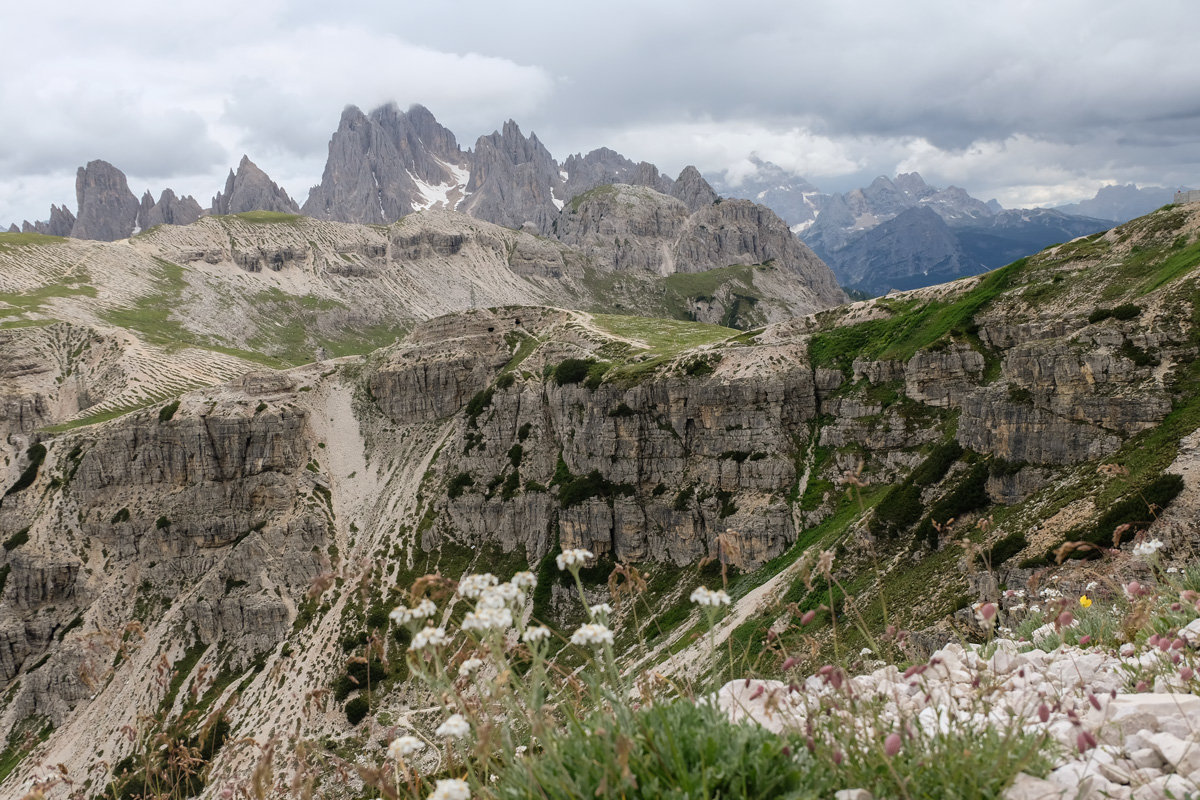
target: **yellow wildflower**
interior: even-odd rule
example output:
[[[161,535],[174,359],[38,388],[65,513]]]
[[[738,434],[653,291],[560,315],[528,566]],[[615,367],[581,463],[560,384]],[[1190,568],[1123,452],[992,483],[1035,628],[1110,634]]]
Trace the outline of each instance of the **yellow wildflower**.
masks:
[[[1079,604],[1084,608],[1089,608],[1094,601],[1085,594],[1079,598]]]

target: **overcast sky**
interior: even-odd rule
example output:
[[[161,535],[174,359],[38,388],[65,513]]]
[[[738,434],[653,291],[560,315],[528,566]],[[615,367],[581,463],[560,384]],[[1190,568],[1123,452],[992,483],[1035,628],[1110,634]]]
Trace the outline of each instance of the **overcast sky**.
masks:
[[[106,159],[127,173],[134,193],[170,187],[207,205],[244,152],[301,202],[320,177],[331,134],[346,103],[368,110],[386,102],[425,104],[467,147],[511,118],[540,137],[557,158],[607,145],[636,160],[651,160],[671,176],[691,162],[707,173],[745,174],[752,153],[807,178],[825,191],[847,191],[880,175],[917,170],[933,185],[953,184],[1012,208],[1088,198],[1105,183],[1200,185],[1200,74],[1195,37],[1200,25],[1200,4],[1192,0],[739,0],[605,0],[598,2],[412,0],[213,0],[184,4],[145,0],[0,2],[5,34],[0,63],[0,222],[46,218],[51,201],[75,209],[74,170],[91,159]]]

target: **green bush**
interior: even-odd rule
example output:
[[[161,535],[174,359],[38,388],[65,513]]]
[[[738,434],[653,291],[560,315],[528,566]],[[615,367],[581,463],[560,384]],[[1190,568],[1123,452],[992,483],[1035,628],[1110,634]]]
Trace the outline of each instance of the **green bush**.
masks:
[[[158,415],[158,419],[160,423],[168,421],[172,419],[178,409],[180,404],[180,400],[176,400],[161,408]]]
[[[26,453],[29,463],[15,483],[5,492],[5,496],[15,494],[29,487],[36,480],[40,467],[44,461],[47,451],[44,445],[39,442],[29,447]]]
[[[510,388],[515,383],[515,376],[511,373],[505,373],[496,379],[496,388],[502,390]]]
[[[3,549],[10,552],[29,541],[29,528],[27,527],[20,530],[3,542]]]
[[[468,427],[473,428],[477,427],[477,420],[480,414],[491,404],[494,394],[494,390],[490,387],[476,393],[467,404],[465,411],[468,421]]]
[[[111,521],[112,524],[116,524],[126,522],[130,519],[130,512],[127,507],[123,507],[112,516]]]
[[[606,797],[620,797],[629,800],[685,800],[689,798],[808,798],[831,797],[835,789],[833,768],[818,769],[798,738],[779,736],[756,724],[734,724],[717,708],[684,700],[653,706],[633,714],[625,731],[613,725],[608,714],[573,721],[564,737],[555,740],[556,758],[538,757],[512,761],[496,783],[498,796],[523,799],[591,796],[593,792],[582,787],[607,787]]]
[[[555,383],[560,386],[579,383],[588,378],[591,366],[598,362],[588,359],[569,358],[561,362],[553,368],[552,377]]]
[[[161,516],[156,520],[155,525],[156,529],[161,530],[169,528],[172,524],[170,519],[165,516]]]
[[[569,480],[560,485],[559,494],[560,505],[564,508],[570,508],[594,497],[602,497],[610,500],[616,496],[630,496],[634,494],[634,489],[632,485],[614,483],[604,478],[598,470],[594,470],[583,476],[574,476]]]
[[[987,552],[987,560],[993,568],[1003,563],[1028,546],[1027,538],[1023,532],[1014,532],[997,541]]]
[[[451,499],[456,499],[462,495],[466,488],[473,486],[475,482],[472,476],[466,472],[461,472],[454,476],[447,485],[447,496]]]
[[[356,726],[366,717],[370,710],[369,702],[363,696],[358,696],[346,703],[345,712],[348,720],[352,726]]]
[[[1093,526],[1075,529],[1066,536],[1066,541],[1079,540],[1106,547],[1112,546],[1116,528],[1126,524],[1131,526],[1121,534],[1121,543],[1130,541],[1154,520],[1184,488],[1184,480],[1180,475],[1168,474],[1159,477],[1139,489],[1127,494],[1109,508]],[[1080,557],[1088,555],[1081,552]]]
[[[523,448],[521,444],[517,443],[510,448],[508,452],[508,457],[511,463],[514,468],[519,468],[521,464],[523,456]]]
[[[1130,303],[1126,303],[1116,307],[1112,310],[1111,315],[1114,319],[1125,321],[1133,318],[1139,315],[1142,309],[1138,305]]]

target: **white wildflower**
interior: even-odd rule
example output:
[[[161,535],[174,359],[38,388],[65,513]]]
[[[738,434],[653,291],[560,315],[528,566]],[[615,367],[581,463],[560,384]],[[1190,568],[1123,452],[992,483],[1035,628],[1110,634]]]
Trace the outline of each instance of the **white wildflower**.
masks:
[[[571,643],[582,646],[587,645],[595,647],[603,644],[612,645],[614,640],[612,632],[604,625],[596,623],[589,623],[583,625],[572,634]]]
[[[1098,588],[1099,585],[1097,581],[1089,581],[1085,586],[1085,591],[1092,591]]]
[[[537,583],[537,578],[531,571],[522,571],[517,573],[511,578],[510,583],[519,589],[524,590],[536,587]]]
[[[463,597],[470,598],[474,598],[478,597],[486,590],[490,587],[497,585],[498,579],[493,575],[489,573],[482,574],[474,574],[463,577],[460,581],[458,588],[458,594]]]
[[[409,735],[404,735],[392,741],[388,748],[387,754],[390,759],[398,761],[405,757],[409,756],[425,748],[425,743],[416,737]]]
[[[546,626],[533,626],[526,629],[522,635],[522,640],[528,644],[532,644],[549,639],[551,632]]]
[[[413,621],[418,621],[426,619],[432,616],[436,611],[436,606],[430,599],[424,599],[414,608],[399,607],[393,610],[389,615],[390,619],[397,624],[403,625]]]
[[[691,602],[704,606],[708,606],[717,607],[727,605],[731,602],[730,596],[723,590],[710,590],[702,586],[696,588],[692,593],[690,597]]]
[[[470,724],[461,714],[455,713],[448,718],[435,730],[435,735],[441,738],[462,738],[466,736],[470,733]]]
[[[476,607],[493,608],[502,608],[521,600],[523,595],[521,590],[511,583],[505,583],[486,588],[480,595]]]
[[[1133,551],[1134,555],[1141,557],[1149,557],[1155,555],[1163,546],[1163,541],[1156,539],[1144,541],[1134,546]]]
[[[428,796],[428,800],[470,800],[471,796],[469,786],[466,781],[459,779],[441,779],[436,781],[435,790]]]
[[[461,627],[464,631],[471,630],[485,631],[490,630],[505,630],[513,625],[513,617],[511,611],[505,607],[499,608],[483,607],[476,611],[468,612],[461,623]]]
[[[593,619],[599,616],[606,618],[612,614],[613,609],[608,603],[599,603],[594,605],[590,606],[590,614]]]
[[[559,570],[566,570],[572,567],[579,567],[584,566],[587,562],[595,557],[593,553],[585,549],[576,548],[565,550],[556,557],[556,564]]]
[[[481,658],[469,658],[462,662],[459,668],[459,675],[465,678],[483,666],[484,662]]]
[[[449,639],[443,627],[425,627],[418,631],[414,636],[411,646],[413,650],[420,650],[430,646],[436,647],[443,646],[449,643]]]
[[[1166,571],[1167,573],[1172,574],[1176,574],[1180,572],[1180,570],[1176,567],[1168,567]]]

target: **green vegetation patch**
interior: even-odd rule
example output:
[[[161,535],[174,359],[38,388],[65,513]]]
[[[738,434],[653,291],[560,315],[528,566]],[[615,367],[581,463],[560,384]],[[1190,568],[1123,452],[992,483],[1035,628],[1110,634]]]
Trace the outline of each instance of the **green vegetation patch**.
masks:
[[[248,211],[231,216],[238,220],[254,224],[295,224],[304,219],[303,215],[279,212],[263,211]]]
[[[897,303],[893,316],[827,330],[813,336],[809,344],[809,357],[813,366],[838,368],[849,375],[853,360],[857,358],[876,360],[886,359],[907,360],[919,350],[928,348],[949,335],[958,335],[971,342],[975,329],[974,317],[1010,286],[1028,261],[1022,259],[986,275],[975,288],[952,302],[932,301],[919,305]]]
[[[37,246],[50,246],[64,243],[68,240],[64,237],[51,236],[34,232],[23,232],[19,233],[3,232],[0,236],[0,252],[12,251],[16,249]]]
[[[28,464],[16,481],[5,493],[5,497],[21,492],[33,484],[37,477],[39,470],[45,459],[47,452],[45,445],[37,443],[28,448],[26,455],[28,459]]]

